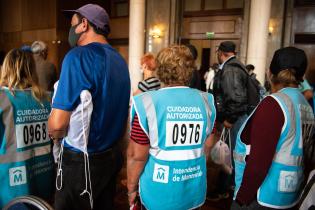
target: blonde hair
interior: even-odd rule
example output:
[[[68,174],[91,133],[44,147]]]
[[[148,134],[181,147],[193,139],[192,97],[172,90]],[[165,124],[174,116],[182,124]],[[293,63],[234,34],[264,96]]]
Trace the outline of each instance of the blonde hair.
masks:
[[[276,75],[271,73],[270,80],[273,84],[281,85],[284,87],[294,86],[298,86],[302,81],[303,83],[303,78],[297,78],[296,75],[296,70],[294,69],[286,69],[281,71]]]
[[[156,58],[157,68],[157,75],[161,81],[166,85],[188,85],[191,79],[193,71],[195,67],[194,59],[188,47],[181,45],[172,45],[172,46],[162,49],[158,54]]]
[[[32,94],[35,99],[40,102],[45,99],[48,99],[48,97],[44,91],[40,87],[38,83],[38,78],[35,70],[35,66],[33,58],[31,52],[27,52],[20,49],[14,49],[9,51],[4,60],[3,65],[1,70],[0,85],[7,87],[14,96],[14,89],[18,89],[23,90],[27,88],[31,88]]]

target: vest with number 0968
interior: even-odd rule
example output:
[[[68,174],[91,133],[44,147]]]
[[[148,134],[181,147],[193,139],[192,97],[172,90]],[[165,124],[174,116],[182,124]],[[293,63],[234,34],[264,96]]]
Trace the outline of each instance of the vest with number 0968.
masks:
[[[206,139],[210,134],[213,128],[216,114],[214,104],[213,95],[185,87],[170,87],[144,93],[138,96],[134,97],[133,104],[131,111],[131,121],[136,112],[139,119],[140,125],[150,140],[150,144],[149,157],[140,178],[139,189],[141,200],[147,209],[191,209],[200,206],[204,203],[206,194],[206,163],[204,151],[204,144]]]
[[[50,113],[51,107],[49,101],[45,101],[41,104],[35,100],[30,89],[26,90],[14,90],[13,94],[6,88],[0,88],[0,114],[1,118],[0,125],[0,183],[1,187],[0,194],[0,208],[16,197],[26,195],[34,195],[46,199],[51,198],[53,190],[53,162],[51,152],[51,146],[48,134],[47,120]]]
[[[293,207],[298,201],[301,188],[301,184],[303,181],[303,142],[308,140],[311,137],[314,126],[314,117],[312,109],[298,89],[294,88],[285,88],[270,96],[277,101],[281,108],[285,117],[285,121],[280,136],[277,146],[275,155],[267,175],[258,190],[257,195],[257,200],[260,205],[272,208],[281,209]],[[235,168],[235,182],[236,184],[234,198],[235,200],[242,181],[243,175],[246,165],[245,157],[250,154],[250,145],[245,145],[240,138],[242,132],[247,122],[251,118],[249,117],[239,131],[234,152]]]

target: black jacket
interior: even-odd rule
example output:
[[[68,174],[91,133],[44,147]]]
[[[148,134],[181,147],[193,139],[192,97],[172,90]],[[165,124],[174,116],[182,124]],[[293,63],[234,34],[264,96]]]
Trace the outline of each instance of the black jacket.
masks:
[[[217,119],[220,123],[226,120],[230,123],[234,123],[239,117],[247,112],[247,80],[248,74],[244,71],[245,67],[243,64],[234,57],[228,60],[224,65],[222,70],[219,70],[214,79],[214,83],[213,88],[216,105],[217,111]],[[240,68],[241,65],[244,69]]]

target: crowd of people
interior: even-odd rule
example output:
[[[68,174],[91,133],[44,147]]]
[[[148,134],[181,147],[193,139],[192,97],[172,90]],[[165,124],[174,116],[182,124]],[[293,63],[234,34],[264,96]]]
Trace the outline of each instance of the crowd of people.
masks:
[[[125,132],[129,132],[127,155],[127,189],[128,201],[131,209],[200,209],[206,199],[213,201],[233,197],[232,210],[243,209],[286,209],[297,208],[302,190],[314,163],[304,161],[310,153],[303,145],[313,145],[314,113],[308,101],[313,98],[313,90],[304,78],[307,67],[307,58],[303,50],[293,47],[281,48],[274,53],[266,78],[271,83],[268,93],[255,77],[253,65],[245,65],[237,59],[235,42],[227,41],[221,42],[216,52],[218,61],[205,76],[206,92],[199,90],[200,80],[196,66],[197,50],[191,45],[172,45],[163,49],[155,56],[149,53],[144,55],[139,62],[145,79],[139,82],[137,90],[131,91],[128,67],[121,55],[109,44],[107,38],[110,32],[109,16],[103,8],[94,4],[87,4],[75,10],[64,11],[71,20],[69,43],[72,48],[66,55],[63,61],[59,81],[54,65],[47,60],[48,49],[44,42],[36,41],[29,47],[13,49],[5,55],[0,74],[0,112],[2,117],[0,127],[0,209],[18,196],[33,195],[42,198],[59,210],[114,209],[117,176],[123,164],[123,156],[119,144]],[[207,161],[211,160],[210,153],[217,141],[216,137],[224,128],[228,131],[231,140],[230,151],[233,155],[231,174],[221,169],[213,191],[207,190]],[[255,93],[249,84],[259,87]],[[255,100],[250,98],[256,94]],[[311,160],[315,154],[311,152]],[[128,117],[130,126],[128,131]]]

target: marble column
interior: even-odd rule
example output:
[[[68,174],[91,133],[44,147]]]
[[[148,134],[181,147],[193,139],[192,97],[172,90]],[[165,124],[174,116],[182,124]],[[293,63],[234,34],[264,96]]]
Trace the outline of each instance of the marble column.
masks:
[[[263,0],[265,1],[257,0],[251,0],[250,12],[249,31],[248,41],[247,58],[246,63],[255,65],[255,73],[257,74],[257,78],[263,85],[265,80],[265,73],[267,68],[266,65],[267,54],[268,36],[268,26],[270,15],[271,4],[271,0]]]
[[[142,74],[140,71],[140,59],[144,53],[145,43],[145,0],[130,0],[130,5],[129,28],[129,68],[131,80],[132,88],[133,91],[136,91],[138,82],[142,80]]]

